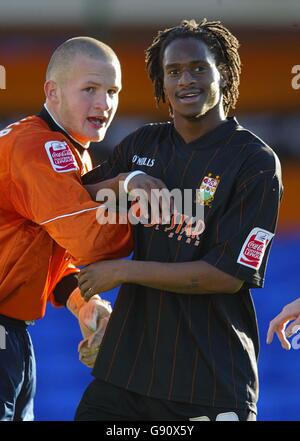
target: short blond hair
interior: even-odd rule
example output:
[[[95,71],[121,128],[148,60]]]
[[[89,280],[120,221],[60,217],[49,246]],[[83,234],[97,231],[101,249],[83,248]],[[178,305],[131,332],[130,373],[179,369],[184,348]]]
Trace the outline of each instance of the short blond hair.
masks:
[[[53,52],[48,65],[46,73],[46,80],[56,80],[61,77],[62,73],[68,71],[71,63],[77,55],[82,55],[97,59],[102,59],[106,61],[119,61],[117,56],[111,47],[96,39],[89,37],[81,36],[69,39],[63,43]]]

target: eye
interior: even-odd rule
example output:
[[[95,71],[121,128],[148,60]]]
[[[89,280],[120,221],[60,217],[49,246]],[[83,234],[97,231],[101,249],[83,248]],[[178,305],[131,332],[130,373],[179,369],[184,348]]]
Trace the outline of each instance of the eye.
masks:
[[[194,71],[197,73],[202,72],[206,69],[202,66],[196,66],[194,69]]]
[[[117,94],[119,92],[115,89],[109,89],[108,92],[109,95],[112,96]]]
[[[173,70],[169,70],[168,73],[169,76],[175,76],[179,74],[179,69],[171,69]]]
[[[86,92],[88,93],[92,93],[97,89],[95,87],[89,86],[91,87],[87,87],[82,90]]]

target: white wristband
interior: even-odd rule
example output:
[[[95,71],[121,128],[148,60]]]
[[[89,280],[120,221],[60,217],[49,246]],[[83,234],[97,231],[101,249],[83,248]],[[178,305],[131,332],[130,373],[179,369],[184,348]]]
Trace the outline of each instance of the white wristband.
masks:
[[[124,181],[124,185],[123,183],[125,193],[129,194],[128,193],[128,185],[131,179],[135,176],[139,174],[146,174],[146,173],[140,170],[136,170],[134,171],[129,174],[128,175]]]

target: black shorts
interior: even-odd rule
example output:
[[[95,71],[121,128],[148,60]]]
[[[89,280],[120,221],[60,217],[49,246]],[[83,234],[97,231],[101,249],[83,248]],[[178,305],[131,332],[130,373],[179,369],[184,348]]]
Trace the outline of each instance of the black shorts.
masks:
[[[98,379],[95,379],[87,388],[78,406],[75,417],[75,421],[111,421],[115,420],[124,421],[148,421],[146,420],[173,421],[177,420],[184,421],[243,421],[256,421],[256,415],[252,411],[228,408],[210,407],[186,403],[176,402],[149,397],[135,393]]]
[[[36,386],[36,370],[34,353],[32,343],[25,322],[0,315],[0,329],[1,333],[0,348],[0,421],[29,421],[34,419],[33,410],[33,403]]]

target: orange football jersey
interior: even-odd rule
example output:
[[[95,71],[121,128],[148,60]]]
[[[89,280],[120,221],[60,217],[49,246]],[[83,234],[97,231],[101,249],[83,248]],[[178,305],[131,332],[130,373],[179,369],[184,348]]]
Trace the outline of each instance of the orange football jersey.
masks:
[[[124,257],[129,254],[132,248],[131,230],[129,225],[99,225],[96,218],[96,212],[99,205],[91,199],[88,193],[81,184],[81,175],[88,171],[89,166],[85,165],[75,147],[63,133],[51,130],[43,119],[37,116],[31,116],[9,126],[0,132],[0,310],[0,314],[23,320],[33,320],[44,316],[47,300],[53,298],[53,290],[60,279],[77,269],[69,263],[83,265],[99,260]]]

